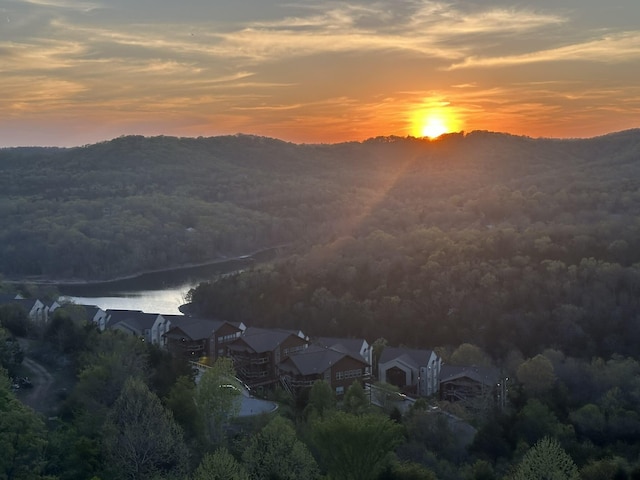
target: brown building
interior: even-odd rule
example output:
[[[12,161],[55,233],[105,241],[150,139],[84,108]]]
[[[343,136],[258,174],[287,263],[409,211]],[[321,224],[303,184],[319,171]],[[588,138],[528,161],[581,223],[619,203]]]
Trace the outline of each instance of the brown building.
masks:
[[[457,366],[443,365],[441,370],[440,383],[440,399],[455,402],[459,401],[468,402],[488,398],[500,400],[500,395],[506,393],[506,384],[505,380],[500,378],[499,371],[494,368],[474,366]]]
[[[279,380],[278,365],[292,354],[307,348],[308,340],[302,333],[285,330],[248,327],[242,335],[227,346],[228,355],[232,358],[238,376],[251,387],[267,386],[276,384]]]
[[[292,393],[302,388],[310,387],[317,380],[326,380],[334,390],[337,396],[341,396],[352,383],[357,380],[363,383],[369,379],[368,371],[369,365],[360,355],[349,353],[344,350],[316,345],[312,345],[305,349],[295,353],[280,363],[279,368],[282,382]]]
[[[164,335],[166,348],[175,353],[195,360],[201,357],[208,357],[213,361],[222,356],[226,356],[226,346],[238,338],[242,333],[244,325],[218,320],[197,318],[176,315],[168,316],[171,321],[171,327]]]

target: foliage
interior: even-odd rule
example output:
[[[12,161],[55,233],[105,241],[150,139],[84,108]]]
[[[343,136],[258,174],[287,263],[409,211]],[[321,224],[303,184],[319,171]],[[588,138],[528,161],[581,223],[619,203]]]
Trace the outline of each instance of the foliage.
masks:
[[[5,368],[10,375],[14,376],[17,368],[22,362],[24,357],[24,353],[21,348],[19,343],[10,332],[0,326],[0,369]]]
[[[521,383],[525,391],[531,395],[536,396],[550,391],[555,381],[554,367],[550,360],[546,357],[540,354],[532,358],[527,360],[519,366],[516,373],[518,381]]]
[[[46,473],[60,480],[72,480],[82,478],[89,479],[103,473],[104,465],[104,459],[102,453],[100,440],[82,435],[71,425],[59,422],[50,430],[48,440]]]
[[[322,418],[326,413],[335,409],[336,405],[336,399],[334,391],[328,382],[324,380],[316,380],[311,387],[309,392],[307,406],[305,410],[305,415],[316,415]]]
[[[111,409],[104,427],[104,445],[109,465],[116,473],[119,478],[146,479],[156,478],[158,474],[180,474],[185,472],[188,454],[182,435],[182,431],[173,419],[171,413],[164,408],[156,395],[149,391],[148,387],[139,379],[132,377],[125,382],[122,392]]]
[[[9,303],[9,304],[0,305],[0,326],[8,330],[15,336],[22,337],[26,337],[31,330],[32,326],[27,314],[27,313],[22,305],[13,304]]]
[[[71,307],[65,307],[56,310],[44,330],[44,338],[59,352],[63,354],[76,354],[85,345],[87,337],[94,328],[93,326],[87,323],[87,319],[77,315],[79,313]]]
[[[321,465],[333,479],[365,480],[375,478],[380,472],[383,467],[389,453],[403,441],[403,428],[385,416],[377,414],[354,415],[338,411],[322,420],[316,421],[312,427],[313,444],[317,448],[321,461]]]
[[[65,416],[72,420],[80,435],[93,439],[99,436],[109,410],[120,395],[127,380],[131,378],[147,379],[147,346],[134,337],[124,335],[120,332],[106,331],[93,338],[94,343],[88,346],[79,356],[78,364],[80,369],[77,383],[65,402],[62,410]]]
[[[41,474],[45,465],[45,451],[47,443],[44,425],[40,417],[29,408],[23,405],[10,390],[9,380],[4,370],[0,367],[0,478],[6,479],[27,480],[42,478]]]
[[[196,402],[196,397],[197,393],[196,386],[193,380],[186,376],[181,376],[176,380],[168,394],[164,399],[167,408],[171,410],[174,418],[182,428],[185,433],[186,438],[198,441],[204,439],[205,431],[200,411]]]
[[[517,467],[512,478],[515,480],[576,480],[580,479],[578,469],[572,459],[563,449],[557,441],[548,437],[544,437],[535,444],[526,454],[523,459]]]
[[[344,396],[342,407],[344,411],[355,415],[367,413],[370,409],[370,401],[365,392],[360,381],[354,381],[347,390]]]
[[[453,365],[458,365],[465,366],[472,365],[486,367],[493,367],[493,363],[490,357],[479,347],[468,343],[463,343],[452,353],[449,359],[449,363]]]
[[[377,478],[377,480],[437,480],[435,474],[420,464],[415,463],[394,461],[389,463]]]
[[[318,467],[313,457],[305,445],[297,439],[294,428],[286,419],[277,416],[257,434],[252,437],[249,444],[242,457],[244,464],[252,479],[259,480],[269,480],[275,478],[283,480],[312,479],[318,478]]]
[[[214,453],[210,453],[205,456],[192,477],[193,480],[249,480],[250,477],[242,465],[224,448],[219,448]]]
[[[204,419],[207,426],[207,432],[211,441],[215,443],[221,439],[224,425],[239,412],[240,404],[241,386],[236,379],[236,373],[231,359],[223,357],[216,360],[212,367],[206,369],[200,379],[197,390],[196,399],[200,417]]]

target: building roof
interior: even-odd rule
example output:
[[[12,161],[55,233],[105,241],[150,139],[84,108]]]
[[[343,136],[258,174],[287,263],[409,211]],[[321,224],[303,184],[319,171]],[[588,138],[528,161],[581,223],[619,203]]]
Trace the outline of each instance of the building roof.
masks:
[[[6,294],[2,293],[4,294],[0,294],[0,304],[5,304],[18,303],[15,301],[21,298],[18,294]]]
[[[399,347],[392,347],[386,346],[383,351],[380,358],[379,363],[383,364],[396,359],[401,361],[415,368],[427,366],[433,353],[433,350],[425,350],[411,349]]]
[[[93,319],[98,313],[102,311],[103,310],[99,307],[94,305],[81,305],[85,310],[89,319]]]
[[[254,327],[249,327],[244,331],[243,335],[230,345],[231,349],[236,344],[243,342],[252,350],[257,353],[261,353],[273,351],[285,340],[291,336],[292,336],[305,340],[298,333],[297,331],[293,331],[277,329],[266,329]]]
[[[342,351],[361,355],[361,351],[364,344],[368,347],[369,345],[365,339],[360,338],[348,338],[326,337],[318,337],[313,339],[313,342],[326,347],[336,348]]]
[[[308,375],[321,374],[330,368],[345,357],[349,357],[361,363],[365,366],[368,365],[359,354],[355,355],[332,348],[316,345],[312,345],[301,351],[291,354],[288,359],[279,365],[282,370],[307,376]]]
[[[488,385],[496,385],[500,380],[499,372],[496,368],[476,366],[462,366],[442,365],[440,373],[440,382],[447,382],[466,377],[483,384]]]
[[[170,336],[179,330],[192,340],[198,340],[207,339],[211,337],[215,331],[228,322],[220,320],[197,318],[176,315],[174,316],[169,316],[171,323],[171,327],[165,335]]]
[[[115,310],[109,309],[105,311],[109,315],[108,326],[110,328],[119,323],[123,323],[142,332],[145,330],[150,330],[160,314],[154,313],[146,313],[139,310]]]

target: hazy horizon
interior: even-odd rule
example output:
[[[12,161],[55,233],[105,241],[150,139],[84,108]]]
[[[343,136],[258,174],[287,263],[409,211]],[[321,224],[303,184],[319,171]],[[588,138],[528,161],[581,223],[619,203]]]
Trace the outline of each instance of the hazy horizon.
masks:
[[[245,133],[297,143],[337,143],[381,136],[434,136],[441,132],[487,130],[539,138],[586,138],[638,127],[640,96],[637,74],[640,63],[640,3],[628,0],[607,4],[590,0],[540,1],[533,6],[504,0],[443,2],[426,0],[363,2],[244,0],[229,5],[193,0],[182,2],[139,0],[6,0],[0,8],[0,146],[73,146],[90,144],[126,135],[197,137]]]
[[[511,136],[535,139],[572,140],[584,140],[612,135],[629,131],[640,130],[640,127],[631,127],[626,129],[607,132],[600,134],[581,137],[559,137],[541,136],[535,137],[491,130],[485,130],[481,129],[469,131],[447,132],[438,137],[431,139],[427,137],[418,137],[411,135],[400,136],[398,135],[376,135],[362,139],[345,140],[333,142],[297,142],[271,136],[245,133],[241,132],[215,135],[199,136],[155,134],[154,135],[128,134],[123,134],[116,137],[108,138],[89,143],[72,145],[38,145],[34,144],[28,145],[0,145],[0,149],[23,148],[74,148],[88,146],[112,141],[122,138],[137,136],[142,136],[146,138],[166,137],[179,139],[184,138],[193,140],[228,136],[235,137],[254,137],[265,138],[297,145],[311,145],[315,144],[330,145],[335,145],[343,143],[358,142],[363,142],[377,138],[391,137],[404,138],[412,138],[417,140],[436,141],[440,138],[449,135],[467,135],[476,132],[484,132],[499,135]]]

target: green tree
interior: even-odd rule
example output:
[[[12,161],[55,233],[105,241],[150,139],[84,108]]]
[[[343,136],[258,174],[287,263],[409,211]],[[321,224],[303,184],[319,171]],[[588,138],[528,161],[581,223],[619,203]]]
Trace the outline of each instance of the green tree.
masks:
[[[304,413],[308,416],[316,414],[322,417],[329,411],[335,409],[336,403],[336,398],[333,390],[327,381],[323,380],[316,380],[311,387],[308,398],[308,403]]]
[[[229,453],[225,448],[219,448],[213,453],[207,453],[194,473],[192,480],[251,480],[244,466],[237,461],[234,456]]]
[[[32,328],[31,322],[25,309],[22,305],[16,304],[8,304],[4,305],[0,305],[0,325],[10,331],[14,335],[20,337],[26,337]]]
[[[381,357],[385,347],[388,345],[388,341],[383,337],[377,339],[373,342],[371,346],[372,352],[372,358],[373,366],[372,364],[373,373],[378,377],[378,369],[379,361]]]
[[[269,480],[273,479],[286,480],[311,479],[318,478],[319,474],[317,463],[305,445],[297,439],[295,431],[291,423],[285,419],[278,416],[273,419],[258,433],[252,437],[250,442],[242,457],[244,465],[253,480]]]
[[[552,389],[556,379],[553,365],[549,359],[540,354],[523,362],[518,368],[516,373],[518,380],[523,386],[525,392],[532,396],[534,396],[546,393]]]
[[[188,452],[183,440],[182,430],[175,422],[170,412],[163,407],[157,396],[150,391],[144,382],[132,376],[126,381],[121,394],[111,409],[104,427],[104,441],[105,453],[110,465],[120,478],[143,479],[153,478],[160,474],[181,474],[185,472]]]
[[[346,412],[354,414],[362,414],[368,412],[370,408],[370,402],[360,382],[356,380],[346,391],[343,401],[343,408]]]
[[[200,379],[197,390],[196,397],[197,406],[201,416],[205,421],[210,440],[215,443],[221,439],[225,423],[238,414],[240,407],[241,386],[236,379],[236,373],[231,359],[223,357],[216,360],[212,367],[206,369]]]
[[[628,462],[624,458],[618,457],[611,457],[597,460],[592,460],[580,469],[580,476],[581,480],[614,480],[630,478],[638,478],[628,476],[629,468]]]
[[[578,469],[570,456],[563,450],[557,440],[547,437],[540,440],[527,452],[522,460],[517,466],[513,475],[513,480],[578,480],[580,477]]]
[[[24,354],[19,343],[6,329],[0,327],[0,368],[4,368],[8,371],[9,375],[15,376],[16,369],[23,362]]]
[[[471,366],[471,365],[487,367],[492,367],[493,363],[490,357],[478,346],[467,343],[463,343],[452,353],[449,361],[451,365]]]
[[[587,404],[574,411],[570,412],[569,417],[577,432],[588,437],[593,441],[599,444],[604,437],[606,428],[607,418],[596,404]]]
[[[515,421],[513,428],[513,432],[519,440],[524,440],[528,445],[532,445],[546,436],[566,440],[573,439],[575,435],[573,426],[561,423],[555,413],[548,408],[545,404],[536,399],[530,399],[517,415]]]
[[[53,315],[53,318],[48,322],[44,331],[44,339],[54,347],[59,352],[65,354],[76,353],[84,347],[85,340],[89,332],[86,317],[78,316],[77,306],[69,305],[56,310]]]
[[[60,422],[50,430],[48,440],[46,473],[60,480],[89,479],[103,473],[104,465],[101,449],[101,440],[80,435],[77,430],[71,425]]]
[[[164,401],[165,405],[172,411],[174,418],[183,429],[187,438],[196,439],[201,439],[205,433],[200,412],[196,403],[196,396],[197,392],[195,383],[191,378],[184,376],[178,378],[176,382],[172,387]]]
[[[96,343],[92,346],[92,350],[81,355],[80,363],[84,365],[79,374],[79,379],[68,403],[76,418],[75,424],[81,433],[89,437],[93,437],[97,435],[105,419],[109,409],[114,403],[120,394],[126,381],[131,377],[144,379],[147,375],[146,345],[133,337],[121,335],[120,332],[106,331],[96,337]]]
[[[395,410],[397,410],[397,401],[401,398],[399,395],[399,388],[394,385],[382,382],[377,382],[374,384],[370,385],[371,397],[372,404],[379,406],[385,413],[390,414]]]
[[[321,465],[333,480],[365,480],[376,478],[388,460],[387,455],[391,452],[403,441],[403,427],[385,416],[377,414],[354,415],[338,411],[322,420],[316,421],[312,426],[312,440],[320,455]]]
[[[394,459],[395,460],[388,464],[377,478],[377,480],[437,480],[436,476],[432,471],[417,463],[407,462],[400,462]]]
[[[10,382],[5,370],[0,368],[0,479],[29,480],[41,478],[41,474],[45,465],[45,458],[44,454],[47,443],[45,433],[44,425],[40,417],[18,400],[10,389]]]

